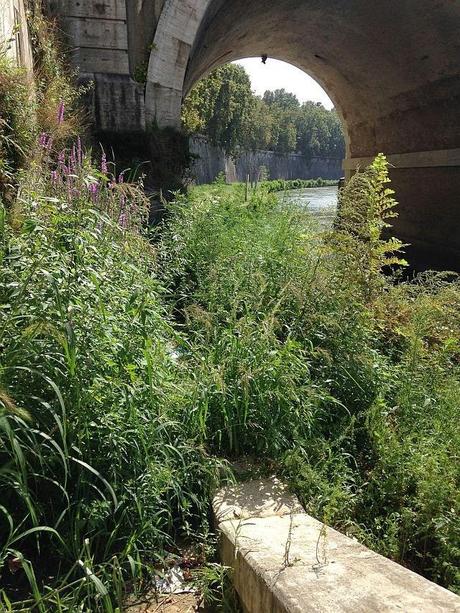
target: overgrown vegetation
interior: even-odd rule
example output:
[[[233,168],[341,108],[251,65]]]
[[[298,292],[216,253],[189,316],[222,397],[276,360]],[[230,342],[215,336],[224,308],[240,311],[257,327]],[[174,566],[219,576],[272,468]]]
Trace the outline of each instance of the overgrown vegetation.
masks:
[[[320,237],[306,211],[281,207],[274,197],[256,191],[246,205],[242,189],[224,190],[219,198],[215,188],[208,198],[178,203],[162,237],[162,269],[176,314],[191,341],[193,369],[200,395],[187,419],[205,445],[211,445],[214,453],[236,455],[243,453],[274,460],[312,514],[358,538],[384,554],[453,589],[459,589],[458,506],[460,432],[458,428],[460,308],[460,283],[455,275],[427,273],[409,282],[398,282],[398,274],[383,276],[382,267],[405,264],[400,254],[401,242],[381,236],[396,209],[383,156],[367,170],[354,178],[342,193],[342,211],[334,231]]]
[[[7,52],[8,40],[0,46],[0,195],[7,199],[13,197],[17,181],[17,171],[33,158],[38,134],[44,133],[52,136],[54,146],[57,147],[78,131],[79,123],[75,103],[79,93],[72,84],[68,73],[62,61],[62,55],[53,23],[43,17],[40,0],[32,0],[28,7],[28,24],[31,38],[35,69],[33,75],[12,61]],[[67,111],[66,122],[59,121],[59,105],[64,105]]]
[[[397,273],[382,275],[382,269],[403,266],[400,241],[382,236],[396,211],[383,156],[354,178],[342,193],[341,211],[333,231],[321,234],[306,210],[281,204],[269,184],[250,191],[246,202],[244,186],[215,185],[207,195],[199,189],[169,205],[169,215],[152,239],[145,227],[148,207],[141,184],[131,185],[114,173],[104,154],[85,153],[78,138],[62,145],[75,132],[76,119],[65,117],[66,100],[57,98],[63,72],[48,73],[37,95],[41,107],[49,100],[48,124],[37,111],[28,127],[8,121],[0,155],[10,177],[0,205],[0,557],[0,609],[7,611],[114,611],[123,607],[126,591],[138,589],[176,555],[183,540],[194,542],[204,562],[212,541],[207,520],[211,492],[228,474],[225,461],[246,453],[274,467],[292,486],[311,513],[451,589],[459,590],[459,457],[458,400],[460,393],[460,281],[455,275],[427,273],[404,283]],[[209,564],[197,576],[205,588],[224,585],[225,571]],[[4,94],[10,118],[20,111],[5,79]]]
[[[39,12],[38,2],[31,17],[39,70],[35,89],[4,55],[2,69],[5,104],[1,111],[11,117],[1,159],[8,171],[8,184],[0,200],[0,286],[1,290],[0,437],[0,610],[74,611],[121,610],[126,593],[160,571],[164,558],[177,556],[176,540],[206,535],[208,502],[213,485],[227,473],[222,462],[210,457],[184,425],[181,415],[187,411],[190,378],[175,354],[187,343],[172,327],[161,299],[162,291],[156,272],[156,256],[145,231],[149,203],[143,195],[142,185],[127,185],[123,175],[114,176],[104,154],[95,167],[78,138],[64,147],[76,129],[75,113],[67,110],[77,96],[60,64],[50,28]],[[196,547],[210,548],[204,541]]]
[[[302,189],[332,186],[337,185],[338,181],[326,179],[319,178],[313,179],[275,180],[262,181],[260,184],[261,188],[266,190],[268,193],[293,190]]]
[[[270,194],[278,192],[287,192],[293,190],[307,189],[321,187],[336,186],[339,181],[325,179],[321,178],[304,180],[300,179],[288,180],[277,179],[273,180],[262,180],[246,184],[237,182],[233,183],[227,183],[225,176],[222,172],[212,184],[204,184],[193,187],[193,193],[195,198],[206,198],[213,193],[217,194],[221,197],[234,191],[236,195],[241,196],[243,188],[245,200],[246,198],[246,188],[249,196],[249,191],[258,191],[264,194]]]
[[[14,66],[7,53],[7,47],[0,47],[0,196],[10,200],[14,197],[14,186],[16,179],[15,173],[26,159],[37,133],[37,126],[34,120],[36,109],[34,96],[29,77],[25,71]]]
[[[11,213],[2,235],[2,276],[3,305],[1,386],[2,390],[2,501],[3,523],[1,556],[6,565],[3,578],[9,598],[24,587],[26,575],[41,598],[33,602],[40,610],[82,604],[89,610],[99,602],[120,601],[123,593],[107,595],[107,586],[118,587],[132,575],[141,577],[143,565],[158,562],[171,535],[196,529],[205,515],[210,488],[217,478],[217,462],[209,458],[182,423],[182,414],[187,411],[187,379],[172,352],[185,342],[173,331],[161,303],[153,253],[147,242],[137,231],[147,210],[141,192],[108,175],[95,171],[77,149],[61,157],[50,179],[36,173],[22,186],[20,208]],[[72,601],[65,601],[69,583],[73,584]],[[23,572],[13,573],[15,563],[20,565]],[[46,553],[45,565],[40,560],[43,549]]]

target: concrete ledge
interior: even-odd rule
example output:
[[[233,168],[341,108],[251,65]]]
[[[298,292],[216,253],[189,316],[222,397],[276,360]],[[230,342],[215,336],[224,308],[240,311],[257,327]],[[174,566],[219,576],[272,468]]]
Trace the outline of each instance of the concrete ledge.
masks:
[[[414,613],[447,613],[460,612],[460,597],[372,551],[355,541],[324,525],[302,511],[296,498],[288,494],[284,486],[277,480],[251,481],[222,491],[214,499],[213,509],[221,536],[221,555],[223,563],[233,568],[235,586],[246,613],[366,613],[387,612]]]

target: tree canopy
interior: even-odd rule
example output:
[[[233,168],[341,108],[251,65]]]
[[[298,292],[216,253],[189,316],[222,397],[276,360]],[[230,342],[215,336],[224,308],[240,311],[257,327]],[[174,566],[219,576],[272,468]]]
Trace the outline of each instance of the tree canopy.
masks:
[[[335,110],[327,110],[322,104],[310,101],[301,103],[295,95],[283,89],[272,91],[266,91],[262,98],[252,93],[250,78],[243,67],[235,64],[228,64],[217,69],[195,86],[184,102],[182,116],[183,125],[188,134],[203,134],[214,145],[222,147],[228,154],[235,155],[242,151],[259,150],[269,150],[281,153],[297,152],[309,157],[324,157],[343,158],[345,153],[344,137],[340,120]]]

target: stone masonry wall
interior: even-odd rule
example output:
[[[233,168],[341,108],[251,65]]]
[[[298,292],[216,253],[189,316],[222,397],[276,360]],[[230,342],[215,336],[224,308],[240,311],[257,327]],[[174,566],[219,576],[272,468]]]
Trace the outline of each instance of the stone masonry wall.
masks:
[[[226,155],[220,148],[211,145],[203,138],[190,138],[190,150],[195,159],[191,171],[192,178],[199,184],[212,182],[219,173],[224,173],[228,182],[245,181],[248,174],[251,181],[257,180],[261,166],[266,167],[270,179],[308,179],[321,177],[327,179],[338,179],[343,175],[341,159],[327,158],[315,158],[309,159],[304,156],[296,154],[280,154],[270,151],[259,151],[246,153],[234,160]]]

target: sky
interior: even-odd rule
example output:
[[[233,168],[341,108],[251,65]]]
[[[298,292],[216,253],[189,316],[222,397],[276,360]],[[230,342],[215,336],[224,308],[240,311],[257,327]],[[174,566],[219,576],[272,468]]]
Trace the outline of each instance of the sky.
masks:
[[[236,62],[244,67],[249,74],[251,79],[252,87],[256,94],[262,96],[266,90],[284,89],[296,95],[300,102],[311,100],[316,102],[320,102],[328,109],[332,108],[333,104],[326,93],[316,81],[299,69],[291,65],[281,61],[269,58],[264,66],[260,58],[248,58]]]

